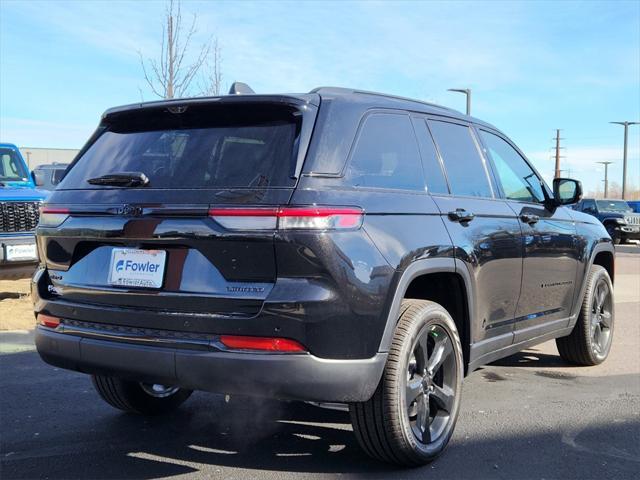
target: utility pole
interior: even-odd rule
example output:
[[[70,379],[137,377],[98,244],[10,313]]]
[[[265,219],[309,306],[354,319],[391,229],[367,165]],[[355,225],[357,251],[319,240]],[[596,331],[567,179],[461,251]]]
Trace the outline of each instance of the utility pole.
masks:
[[[625,200],[626,190],[627,168],[627,155],[628,133],[628,129],[629,125],[635,125],[640,123],[640,122],[631,122],[625,121],[623,122],[610,122],[608,123],[623,125],[624,127],[624,137],[623,160],[623,170],[622,193],[622,199]]]
[[[561,129],[556,129],[555,146],[555,169],[554,178],[561,178],[560,160],[561,156],[560,155],[560,139],[561,141],[560,134]]]
[[[604,178],[604,199],[608,198],[608,165],[613,163],[615,162],[609,161],[599,161],[598,164],[603,164],[605,169]]]
[[[466,115],[470,115],[471,111],[471,89],[466,88],[468,89],[448,89],[448,91],[456,92],[465,94],[466,96]]]

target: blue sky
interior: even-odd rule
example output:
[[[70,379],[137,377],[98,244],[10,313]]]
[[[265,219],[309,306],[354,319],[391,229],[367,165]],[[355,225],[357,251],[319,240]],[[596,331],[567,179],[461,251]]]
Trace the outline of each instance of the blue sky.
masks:
[[[224,85],[236,80],[248,82],[257,92],[307,91],[323,84],[380,91],[423,99],[463,110],[465,96],[446,92],[451,87],[473,88],[473,114],[501,128],[524,150],[547,179],[553,174],[552,141],[556,128],[562,128],[566,173],[583,180],[587,191],[600,186],[603,173],[596,161],[611,160],[610,180],[622,182],[622,127],[608,124],[612,120],[640,121],[640,2],[434,2],[220,2],[184,0],[183,15],[198,14],[198,30],[193,42],[194,48],[216,35],[222,48]],[[79,148],[89,136],[106,107],[155,98],[145,84],[139,62],[138,51],[148,58],[158,53],[164,1],[30,1],[0,0],[0,140],[33,147]],[[637,187],[640,182],[640,127],[630,127],[629,181]]]

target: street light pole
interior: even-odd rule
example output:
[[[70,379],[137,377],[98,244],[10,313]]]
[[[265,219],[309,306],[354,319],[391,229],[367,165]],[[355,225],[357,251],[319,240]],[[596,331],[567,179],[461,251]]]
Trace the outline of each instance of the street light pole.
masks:
[[[605,169],[604,180],[604,199],[608,198],[608,165],[613,163],[615,162],[609,161],[601,161],[595,163],[602,164],[603,164]]]
[[[456,92],[465,94],[466,96],[466,115],[470,115],[471,109],[471,89],[448,89],[448,91]]]
[[[627,168],[627,155],[628,133],[628,127],[631,125],[635,125],[640,123],[640,122],[631,122],[625,121],[623,122],[610,122],[608,123],[623,125],[624,127],[624,137],[623,160],[623,170],[622,193],[622,199],[625,200],[626,190]]]

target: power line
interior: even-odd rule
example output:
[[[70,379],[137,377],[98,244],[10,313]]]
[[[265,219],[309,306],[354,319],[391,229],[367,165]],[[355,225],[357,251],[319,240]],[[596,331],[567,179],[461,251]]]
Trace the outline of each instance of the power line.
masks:
[[[561,149],[560,144],[560,140],[562,140],[560,136],[560,129],[556,129],[555,146],[555,169],[554,178],[561,178],[560,159],[561,158],[560,151]]]

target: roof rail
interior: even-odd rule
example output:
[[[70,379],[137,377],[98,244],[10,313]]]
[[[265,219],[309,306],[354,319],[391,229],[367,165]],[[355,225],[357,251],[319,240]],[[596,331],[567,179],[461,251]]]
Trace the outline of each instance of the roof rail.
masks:
[[[318,87],[313,89],[309,93],[348,95],[349,94],[355,94],[370,95],[399,100],[414,102],[426,105],[448,111],[459,113],[461,113],[453,109],[436,104],[420,100],[394,95],[362,90],[327,86],[329,87]]]

